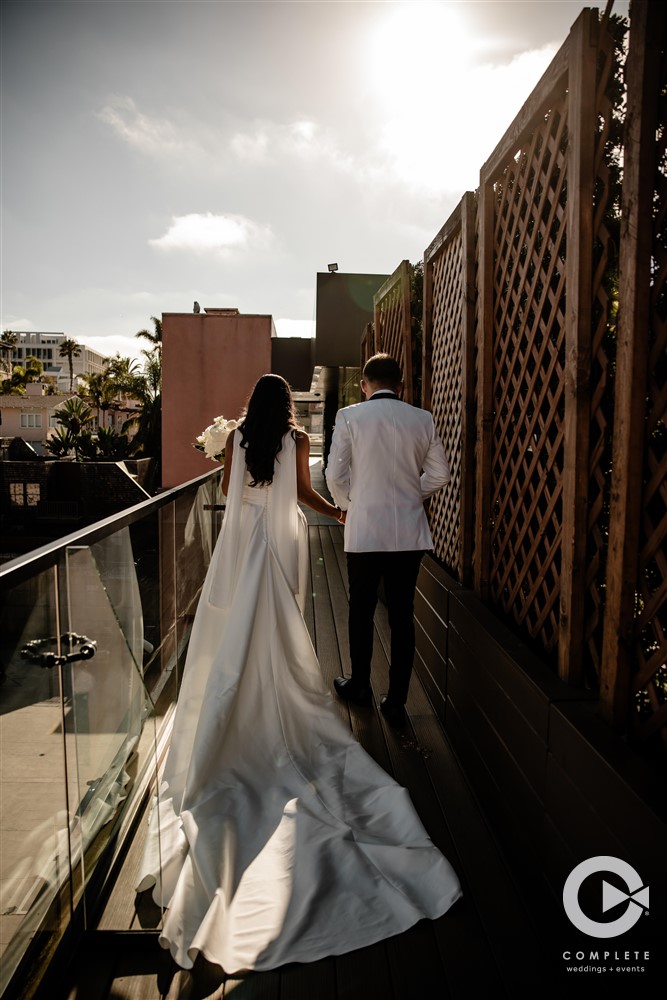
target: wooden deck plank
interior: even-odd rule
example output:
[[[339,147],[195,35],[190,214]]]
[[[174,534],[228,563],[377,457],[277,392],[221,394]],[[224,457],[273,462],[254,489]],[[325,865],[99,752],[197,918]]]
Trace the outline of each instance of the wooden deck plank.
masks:
[[[310,557],[315,626],[315,644],[324,680],[330,688],[334,678],[340,674],[341,666],[335,622],[329,597],[329,590],[320,537],[320,529],[316,526],[309,528]]]
[[[471,995],[504,995],[504,990],[488,934],[476,903],[479,897],[468,877],[470,869],[458,839],[451,834],[450,817],[464,815],[462,838],[465,843],[474,845],[474,850],[488,849],[486,824],[466,784],[443,783],[439,793],[431,762],[450,758],[450,767],[456,767],[451,750],[421,682],[414,674],[410,685],[407,706],[410,724],[404,732],[394,732],[386,726],[389,747],[396,778],[409,789],[412,800],[430,836],[455,869],[462,885],[463,897],[448,914],[434,922],[434,930],[452,996],[463,999]],[[386,609],[380,606],[376,615],[376,627],[384,649],[388,651],[390,638]],[[497,881],[484,884],[482,899],[486,902],[486,893],[508,892],[504,879],[499,887]],[[496,865],[502,865],[494,843],[491,847]],[[523,912],[516,928],[526,923]],[[511,902],[507,913],[512,914]]]
[[[383,1000],[402,1000],[393,990],[388,954],[388,942],[382,941],[371,946],[336,957],[335,962],[336,972],[337,1000],[373,1000],[377,997]]]
[[[341,572],[336,553],[336,546],[332,536],[336,535],[342,540],[342,528],[326,529],[320,529],[320,542],[327,579],[329,599],[336,630],[337,640],[342,673],[349,677],[350,671],[350,663],[349,644],[347,630],[348,606],[347,579]]]
[[[223,994],[224,1000],[286,1000],[281,993],[281,974],[278,970],[251,974],[242,978],[230,978],[226,981]]]
[[[449,1000],[451,995],[447,985],[445,972],[435,938],[432,921],[423,920],[405,932],[390,940],[388,950],[391,978],[395,994],[398,998],[415,997],[436,997],[440,1000]],[[481,995],[469,992],[468,997]]]
[[[118,876],[97,925],[99,931],[124,931],[158,929],[161,925],[162,919],[160,908],[154,903],[150,892],[142,893],[139,900],[135,891],[147,833],[147,812],[140,820]]]
[[[336,1000],[336,977],[335,960],[332,956],[312,963],[304,964],[291,964],[281,969],[281,997],[288,997],[292,1000]]]
[[[447,823],[459,860],[459,867],[465,874],[464,890],[473,899],[493,955],[493,966],[497,966],[509,992],[540,987],[542,997],[551,996],[544,975],[544,959],[535,930],[492,834],[451,750],[442,737],[442,730],[434,717],[424,712],[413,718],[415,737],[420,744],[438,747],[425,761],[434,792]],[[516,940],[522,940],[522,962],[516,962]]]
[[[119,940],[108,941],[93,932],[86,934],[79,950],[80,956],[75,973],[64,985],[63,1000],[99,1000],[108,996],[113,980],[118,948],[120,944]]]

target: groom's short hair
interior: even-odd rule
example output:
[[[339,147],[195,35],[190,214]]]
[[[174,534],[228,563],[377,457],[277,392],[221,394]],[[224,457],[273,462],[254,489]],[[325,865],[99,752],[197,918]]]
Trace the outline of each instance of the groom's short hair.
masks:
[[[403,377],[401,368],[398,362],[390,355],[386,353],[377,353],[370,358],[363,367],[362,377],[370,382],[396,387],[400,385]]]

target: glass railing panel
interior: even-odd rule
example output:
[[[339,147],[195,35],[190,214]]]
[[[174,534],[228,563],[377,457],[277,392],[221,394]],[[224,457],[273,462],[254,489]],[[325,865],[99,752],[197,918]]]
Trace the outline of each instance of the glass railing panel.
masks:
[[[155,728],[152,723],[153,707],[143,679],[144,641],[144,620],[130,531],[126,526],[90,546],[69,546],[66,551],[66,594],[64,605],[68,628],[67,682],[71,688],[71,709],[66,737],[69,802],[75,805],[70,826],[70,836],[74,866],[74,902],[88,885],[122,807],[140,774],[155,762]]]
[[[202,590],[203,583],[211,558],[220,525],[220,511],[215,509],[219,502],[219,492],[216,483],[206,483],[193,495],[179,497],[174,507],[175,590],[176,647],[179,678],[180,683],[188,643],[197,606]]]
[[[154,510],[129,527],[137,583],[143,618],[143,671],[144,683],[155,703],[165,683],[165,672],[169,666],[163,654],[162,649],[165,640],[162,608],[164,597],[172,587],[169,569],[162,566],[161,531],[162,510]]]
[[[184,489],[110,525],[92,526],[64,544],[1,568],[3,593],[0,610],[0,733],[2,757],[0,812],[0,943],[2,950],[0,996],[8,983],[37,981],[77,909],[89,914],[108,875],[107,864],[118,855],[124,831],[131,829],[143,792],[158,773],[158,738],[162,754],[168,732],[163,724],[174,705],[195,609],[222,519],[218,476]]]
[[[39,931],[43,954],[47,954],[56,944],[71,916],[71,895],[68,780],[65,750],[67,712],[71,711],[71,696],[62,666],[55,662],[60,637],[58,567],[52,567],[5,591],[0,616],[0,810],[0,994],[15,971],[29,943]]]

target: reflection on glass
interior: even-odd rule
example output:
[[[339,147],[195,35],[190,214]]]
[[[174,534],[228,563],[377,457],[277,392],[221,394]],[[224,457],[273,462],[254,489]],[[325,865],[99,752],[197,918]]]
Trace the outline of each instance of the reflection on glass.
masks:
[[[57,570],[53,568],[9,590],[0,612],[0,863],[0,993],[4,988],[36,930],[40,926],[47,948],[49,939],[56,940],[71,911],[67,792],[63,726],[64,710],[69,700],[62,688],[62,671],[56,666],[49,668],[20,654],[30,641],[45,640],[43,648],[57,648]]]
[[[143,644],[143,619],[129,530],[124,528],[91,547],[69,547],[66,553],[66,611],[68,631],[80,640],[84,636],[94,643],[95,655],[89,659],[73,659],[65,665],[72,694],[72,709],[69,715],[67,749],[69,796],[76,809],[70,827],[73,863],[82,863],[81,878],[75,881],[76,890],[91,876],[92,861],[84,856],[99,832],[113,817],[127,793],[130,777],[126,767],[139,737],[147,703],[142,678]]]

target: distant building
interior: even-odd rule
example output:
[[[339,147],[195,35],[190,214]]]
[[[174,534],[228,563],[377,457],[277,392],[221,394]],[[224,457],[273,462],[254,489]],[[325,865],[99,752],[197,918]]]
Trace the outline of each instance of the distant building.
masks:
[[[314,356],[315,364],[332,368],[354,368],[360,365],[360,342],[367,324],[372,323],[374,318],[374,297],[389,276],[384,274],[370,274],[335,272],[331,273],[318,272],[316,276],[316,336]]]
[[[31,446],[17,439],[10,440],[0,435],[0,563],[33,549],[65,534],[146,500],[150,495],[144,487],[150,477],[151,459],[118,461],[94,461],[78,462],[73,459],[56,459],[31,455]]]
[[[337,410],[341,407],[361,401],[360,383],[361,339],[366,327],[374,322],[374,297],[389,276],[384,274],[350,273],[335,271],[326,273],[318,272],[316,278],[316,335],[314,355],[315,365],[320,366],[319,389],[324,402],[323,437],[323,457],[326,465]]]
[[[0,437],[7,438],[18,437],[31,444],[44,444],[52,436],[59,425],[55,411],[76,393],[62,392],[48,396],[46,384],[39,382],[27,383],[25,395],[0,395]],[[91,406],[93,417],[89,426],[90,432],[95,433],[99,426],[111,427],[117,432],[121,431],[123,424],[139,409],[139,404],[133,400],[116,401],[106,412],[102,411],[98,414],[95,408]],[[130,430],[130,439],[136,431]]]
[[[68,392],[70,387],[69,363],[67,357],[60,357],[60,348],[67,335],[61,332],[33,332],[11,331],[16,334],[17,342],[12,351],[11,361],[12,365],[24,365],[27,357],[32,356],[42,362],[44,375],[55,377],[57,381],[57,387],[60,392]],[[76,389],[77,377],[89,373],[100,373],[104,372],[108,358],[82,343],[80,357],[72,357],[74,380],[72,388]]]
[[[31,444],[44,444],[57,426],[55,411],[73,394],[69,393],[61,393],[54,395],[46,395],[44,383],[28,383],[25,395],[0,395],[0,437],[5,438],[19,437]]]

